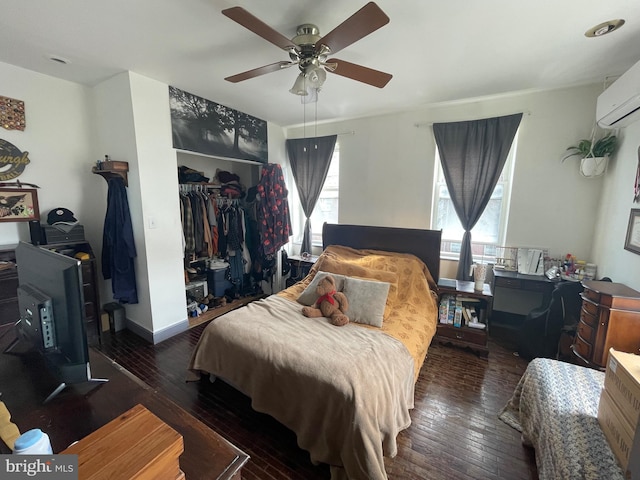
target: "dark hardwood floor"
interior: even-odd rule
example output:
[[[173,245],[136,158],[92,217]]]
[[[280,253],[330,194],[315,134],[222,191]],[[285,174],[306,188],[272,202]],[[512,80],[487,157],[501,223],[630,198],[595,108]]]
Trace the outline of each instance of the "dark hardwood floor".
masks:
[[[471,352],[453,347],[436,344],[431,345],[416,387],[415,408],[412,412],[412,425],[398,436],[398,456],[385,462],[389,479],[470,479],[538,479],[533,451],[521,445],[519,433],[499,420],[497,414],[509,399],[528,362],[513,354],[514,347],[507,330],[494,329],[489,345],[490,349],[488,360],[480,359]],[[270,417],[252,410],[249,399],[221,381],[190,383],[184,381],[186,368],[192,351],[206,323],[154,346],[125,330],[114,335],[106,334],[101,348],[104,353],[154,388],[171,398],[251,457],[243,472],[244,480],[308,479],[329,479],[329,468],[325,465],[315,466],[311,464],[308,454],[297,446],[295,435]]]

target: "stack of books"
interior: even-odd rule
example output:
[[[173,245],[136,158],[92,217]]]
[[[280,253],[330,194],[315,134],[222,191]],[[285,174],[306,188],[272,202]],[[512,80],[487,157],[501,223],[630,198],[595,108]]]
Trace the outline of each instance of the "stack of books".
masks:
[[[476,298],[467,297],[460,295],[445,294],[441,298],[439,308],[439,323],[452,325],[455,327],[460,327],[467,326],[473,328],[483,329],[487,326],[481,320],[480,316],[483,312],[481,305],[481,300]]]

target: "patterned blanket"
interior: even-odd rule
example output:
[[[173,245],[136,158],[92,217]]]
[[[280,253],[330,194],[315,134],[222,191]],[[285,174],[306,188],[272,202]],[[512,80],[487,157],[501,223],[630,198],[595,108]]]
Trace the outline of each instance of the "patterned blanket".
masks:
[[[508,403],[499,414],[500,419],[522,433],[523,442],[535,448],[539,480],[623,480],[624,476],[597,420],[598,404],[604,381],[604,373],[590,369],[549,359],[537,358],[531,361]]]
[[[414,381],[416,381],[426,356],[428,347],[436,331],[438,311],[437,294],[437,285],[425,264],[413,255],[372,250],[359,250],[341,246],[332,245],[327,247],[304,279],[291,287],[278,293],[279,296],[295,301],[313,279],[318,271],[390,282],[391,285],[384,315],[384,322],[381,328],[358,324],[359,327],[381,331],[403,343],[414,360]],[[390,280],[389,275],[396,279]]]

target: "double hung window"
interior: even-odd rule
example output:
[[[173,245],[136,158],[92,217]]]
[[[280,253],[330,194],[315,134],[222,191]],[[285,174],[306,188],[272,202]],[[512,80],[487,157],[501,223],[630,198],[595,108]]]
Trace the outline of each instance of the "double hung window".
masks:
[[[490,200],[480,218],[472,230],[472,252],[475,260],[489,260],[495,257],[495,247],[504,244],[511,188],[512,176],[517,140],[516,136],[499,179],[494,189]],[[432,229],[442,229],[441,257],[451,259],[458,259],[464,230],[457,215],[449,194],[441,164],[441,160],[436,148],[434,197],[433,202]]]

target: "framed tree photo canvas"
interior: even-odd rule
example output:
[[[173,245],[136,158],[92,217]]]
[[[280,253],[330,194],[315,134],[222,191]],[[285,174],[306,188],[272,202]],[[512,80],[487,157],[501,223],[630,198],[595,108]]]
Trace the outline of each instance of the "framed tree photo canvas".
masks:
[[[32,189],[18,188],[20,189],[0,188],[0,222],[27,222],[33,220],[39,220],[40,216],[36,190]]]
[[[631,209],[627,232],[625,242],[624,248],[637,254],[640,254],[640,209]]]

